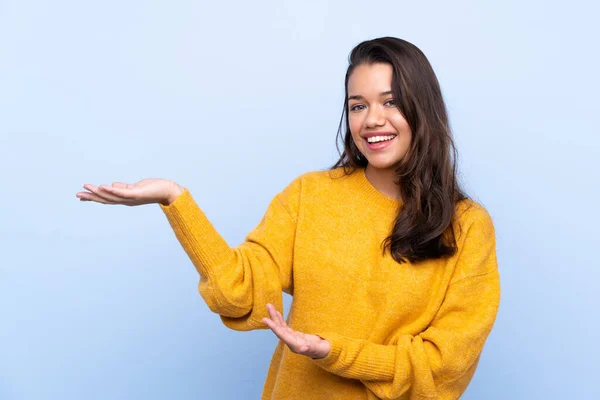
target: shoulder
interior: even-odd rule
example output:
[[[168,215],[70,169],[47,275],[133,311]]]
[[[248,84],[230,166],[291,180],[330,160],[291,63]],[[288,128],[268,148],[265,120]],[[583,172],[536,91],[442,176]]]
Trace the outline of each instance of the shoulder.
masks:
[[[344,169],[340,167],[335,169],[315,170],[303,173],[297,178],[307,182],[314,183],[328,183],[336,181],[342,179],[351,175],[351,172],[346,173]]]
[[[495,232],[494,223],[492,217],[486,208],[479,203],[471,199],[465,199],[457,203],[456,208],[455,218],[453,222],[456,239],[460,248],[466,241],[478,240],[491,241],[495,241]]]
[[[352,170],[347,172],[342,168],[335,168],[337,169],[314,170],[303,173],[292,180],[288,187],[303,191],[327,191],[328,189],[335,188],[336,185],[347,181],[353,174]]]
[[[467,228],[475,223],[482,224],[493,224],[492,217],[485,207],[479,203],[469,198],[467,198],[458,202],[456,206],[456,212],[455,216],[456,220],[463,228]]]
[[[344,177],[350,175],[344,173],[343,168],[329,170],[316,170],[305,172],[297,176],[286,185],[276,196],[289,211],[293,214],[293,210],[298,210],[301,204],[322,200],[329,197],[331,193],[337,190],[337,182],[344,181]]]
[[[354,172],[350,171],[346,172],[342,167],[337,169],[317,170],[307,171],[295,177],[278,195],[279,199],[291,208],[299,209],[300,205],[309,206],[318,206],[329,200],[343,196],[346,192],[345,187],[352,189],[352,177],[355,177]]]
[[[459,265],[453,277],[453,282],[459,281],[465,278],[485,275],[491,272],[497,272],[498,268],[496,256],[496,238],[494,226],[492,218],[489,212],[480,204],[470,199],[466,199],[458,203],[456,209],[456,213],[455,228],[454,232],[458,250],[454,257],[459,260]]]

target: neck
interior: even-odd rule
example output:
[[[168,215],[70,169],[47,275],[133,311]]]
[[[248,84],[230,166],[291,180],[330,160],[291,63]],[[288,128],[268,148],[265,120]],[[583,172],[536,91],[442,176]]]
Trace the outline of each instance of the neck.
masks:
[[[401,201],[401,197],[398,185],[394,182],[397,180],[394,168],[384,169],[378,169],[369,164],[368,164],[365,171],[365,174],[370,183],[379,191],[388,197]]]

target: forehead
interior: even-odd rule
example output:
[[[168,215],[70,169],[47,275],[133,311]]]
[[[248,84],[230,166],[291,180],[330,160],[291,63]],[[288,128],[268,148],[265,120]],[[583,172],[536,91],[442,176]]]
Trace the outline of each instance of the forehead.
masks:
[[[392,76],[392,68],[390,64],[384,63],[376,63],[372,64],[361,64],[354,69],[348,80],[348,92],[349,96],[356,95],[365,95],[370,93],[374,93],[378,94],[382,92],[389,91],[391,88]]]

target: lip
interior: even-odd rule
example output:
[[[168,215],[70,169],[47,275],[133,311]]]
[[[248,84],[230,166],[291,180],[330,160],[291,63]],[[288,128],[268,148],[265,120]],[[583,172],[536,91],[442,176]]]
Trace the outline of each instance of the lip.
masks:
[[[385,148],[390,145],[393,141],[397,139],[398,134],[391,132],[371,132],[361,136],[365,142],[366,146],[371,150],[380,150]],[[396,135],[393,139],[383,142],[372,143],[374,144],[369,143],[367,139],[374,136],[388,136],[390,135]]]
[[[362,138],[366,140],[368,138],[375,136],[383,136],[396,135],[397,137],[397,133],[392,132],[378,131],[376,132],[372,132],[361,135]]]

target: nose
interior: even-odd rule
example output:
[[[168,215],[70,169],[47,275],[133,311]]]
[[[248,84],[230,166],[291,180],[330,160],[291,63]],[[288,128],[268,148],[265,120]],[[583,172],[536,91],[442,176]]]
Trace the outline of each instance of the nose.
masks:
[[[383,111],[380,107],[375,106],[369,108],[367,116],[365,120],[365,124],[367,128],[372,128],[385,125],[385,117]]]

